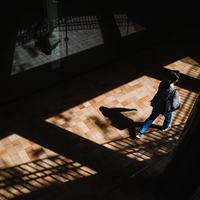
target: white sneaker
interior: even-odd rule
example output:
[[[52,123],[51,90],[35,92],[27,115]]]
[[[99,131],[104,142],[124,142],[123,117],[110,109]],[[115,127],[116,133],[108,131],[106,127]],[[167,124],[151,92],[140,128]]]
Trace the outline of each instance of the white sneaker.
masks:
[[[161,131],[165,132],[166,131],[170,129],[171,129],[171,124],[169,124],[169,125],[166,129],[162,128]]]
[[[140,139],[144,138],[143,137],[143,133],[142,135],[139,131],[137,134],[136,132],[136,137]]]

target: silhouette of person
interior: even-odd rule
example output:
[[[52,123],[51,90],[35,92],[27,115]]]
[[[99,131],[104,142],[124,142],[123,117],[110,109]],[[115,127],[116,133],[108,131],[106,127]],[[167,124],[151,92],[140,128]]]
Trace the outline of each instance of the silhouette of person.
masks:
[[[40,19],[38,23],[32,32],[33,34],[33,38],[39,39],[39,41],[35,42],[35,46],[41,48],[42,52],[46,54],[46,55],[50,55],[52,50],[57,47],[58,43],[60,42],[58,34],[56,29],[58,25],[57,18],[58,18],[57,7],[57,3],[59,3],[55,0],[43,0],[43,2]],[[40,36],[37,35],[37,32],[45,21],[46,18],[48,22],[48,31],[44,37],[43,35],[41,39]]]
[[[165,104],[166,100],[171,99],[172,104],[172,109],[173,111],[179,108],[180,106],[180,99],[178,91],[174,88],[174,84],[178,81],[180,76],[180,72],[176,70],[177,71],[171,71],[169,75],[168,80],[167,82],[163,82],[163,81],[160,83],[158,91],[155,95],[151,101],[151,106],[153,107],[151,115],[149,116],[143,124],[143,125],[140,129],[136,134],[136,137],[140,139],[142,139],[144,135],[143,135],[145,132],[157,117],[161,114],[165,116],[165,119],[161,130],[163,131],[163,132],[168,130],[171,128],[171,124],[170,124],[172,116],[172,111],[167,113],[166,114],[164,110],[165,108]]]
[[[105,117],[108,117],[111,121],[111,125],[120,130],[122,130],[128,128],[129,132],[129,134],[133,139],[133,135],[135,138],[135,129],[136,123],[131,119],[123,115],[121,112],[133,111],[137,111],[137,109],[119,108],[108,108],[101,106],[99,109]]]

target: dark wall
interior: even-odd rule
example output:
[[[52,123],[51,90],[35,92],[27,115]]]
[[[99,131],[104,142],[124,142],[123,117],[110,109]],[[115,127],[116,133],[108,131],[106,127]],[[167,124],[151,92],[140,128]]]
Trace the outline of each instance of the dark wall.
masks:
[[[198,15],[199,9],[198,2],[186,2],[178,0],[174,1],[163,1],[151,0],[146,3],[146,1],[136,0],[128,0],[130,6],[128,8],[128,13],[131,17],[133,19],[140,24],[144,26],[147,30],[147,36],[149,40],[163,39],[176,40],[189,36],[195,32],[199,31],[199,27],[200,19]]]

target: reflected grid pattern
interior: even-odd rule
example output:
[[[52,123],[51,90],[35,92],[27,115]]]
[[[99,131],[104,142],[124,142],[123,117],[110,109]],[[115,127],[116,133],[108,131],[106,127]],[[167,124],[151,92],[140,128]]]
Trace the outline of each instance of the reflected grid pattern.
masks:
[[[90,98],[90,94],[95,94],[96,89],[101,90],[101,87],[108,88],[117,78],[114,73],[112,77],[106,75],[102,72],[97,71],[77,78],[76,81],[69,82],[49,89],[44,92],[27,97],[0,111],[4,114],[4,118],[8,118],[7,124],[11,127],[10,131],[14,130],[15,126],[18,131],[0,140],[0,180],[1,178],[0,200],[11,199],[17,196],[30,194],[32,198],[40,200],[51,199],[95,199],[103,197],[108,197],[115,199],[119,196],[128,199],[146,199],[141,192],[144,187],[142,180],[146,180],[147,174],[149,178],[162,173],[167,161],[167,157],[157,162],[159,158],[172,150],[177,143],[179,135],[172,137],[168,140],[164,140],[182,129],[191,109],[194,104],[197,94],[182,88],[175,86],[180,94],[182,104],[180,109],[174,112],[172,122],[172,129],[163,134],[159,129],[149,128],[143,140],[131,139],[129,136],[130,130],[126,128],[121,130],[114,127],[111,120],[103,115],[99,109],[102,106],[109,108],[134,108],[138,111],[133,111],[123,112],[123,117],[130,119],[132,123],[143,122],[151,112],[150,101],[156,92],[160,81],[145,75],[98,96]],[[131,198],[127,197],[128,193],[126,192],[130,186],[125,185],[127,190],[122,186],[125,180],[135,176],[135,181],[131,186]],[[181,61],[174,62],[178,69],[181,64],[181,73],[184,73],[184,66]],[[163,117],[159,116],[154,123],[162,127]],[[137,177],[136,174],[145,167],[149,167]],[[105,77],[97,81],[95,77]],[[200,69],[195,70],[197,77]],[[173,63],[166,67],[174,67]],[[155,161],[155,165],[148,166]],[[140,127],[135,127],[136,132]],[[23,108],[29,112],[22,111]],[[50,113],[59,113],[55,115]],[[52,117],[46,118],[47,115]],[[81,85],[84,79],[84,84]]]
[[[46,55],[39,49],[35,48],[35,42],[38,40],[32,39],[27,42],[16,47],[14,55],[12,71],[11,75],[13,75],[23,71],[27,70],[58,60],[67,56],[66,49],[66,41],[65,43],[66,36],[65,25],[61,24],[59,28],[57,28],[57,36],[60,40],[60,42],[56,48],[52,51],[51,55]],[[103,40],[99,26],[97,22],[96,16],[91,16],[89,17],[76,17],[69,20],[67,27],[68,28],[67,35],[69,39],[68,44],[68,56],[85,50],[99,45],[103,44]]]
[[[99,25],[98,20],[96,16],[81,16],[79,17],[74,17],[68,20],[66,26],[65,25],[66,22],[61,18],[59,22],[59,26],[57,29],[57,36],[60,40],[60,42],[56,48],[52,51],[51,55],[45,55],[41,50],[36,48],[35,45],[36,39],[31,39],[31,27],[26,32],[24,29],[24,41],[28,41],[22,44],[17,42],[15,50],[11,75],[14,75],[21,72],[55,61],[80,52],[100,45],[104,44],[102,34]],[[119,15],[114,15],[117,24],[122,37],[144,30],[144,28],[137,23],[129,22],[127,17],[124,13]],[[66,27],[67,25],[67,36],[69,40],[67,45],[65,40],[66,38]],[[22,36],[18,37],[20,41],[23,41],[23,31],[21,31]],[[67,52],[65,51],[67,47]]]
[[[126,14],[117,14],[119,15],[114,15],[115,19],[119,29],[120,33],[122,37],[133,34],[137,32],[145,30],[145,28],[133,21],[128,18]]]

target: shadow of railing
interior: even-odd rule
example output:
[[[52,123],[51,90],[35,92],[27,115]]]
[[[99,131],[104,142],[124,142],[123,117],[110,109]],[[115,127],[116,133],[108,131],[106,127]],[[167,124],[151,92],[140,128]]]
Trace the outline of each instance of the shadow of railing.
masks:
[[[1,182],[1,190],[7,190],[11,196],[15,197],[21,195],[26,195],[29,193],[42,189],[47,186],[54,187],[51,185],[59,185],[69,181],[75,181],[78,179],[89,176],[92,176],[92,173],[79,164],[71,161],[72,160],[59,156],[50,157],[45,159],[41,159],[34,161],[15,166],[15,167],[3,169],[0,170]],[[1,197],[7,198],[7,196],[4,196],[2,191]]]
[[[89,190],[95,190],[96,185],[101,185],[105,182],[110,184],[110,188],[106,190],[102,190],[97,196],[99,197],[103,195],[119,185],[126,180],[147,166],[152,162],[172,150],[178,141],[172,137],[169,142],[170,138],[158,140],[153,143],[146,143],[146,145],[141,145],[136,142],[132,142],[129,138],[109,142],[97,147],[98,151],[95,156],[95,160],[93,156],[87,161],[89,165],[85,165],[80,162],[74,161],[68,157],[64,157],[60,155],[39,159],[21,164],[14,167],[6,168],[0,170],[1,184],[1,198],[7,198],[8,191],[11,199],[29,198],[29,195],[33,196],[42,195],[46,192],[46,187],[53,191],[53,190],[60,187],[60,186],[66,188],[71,187],[72,188],[81,183],[88,180],[90,184],[89,185],[85,185],[75,193],[69,195],[70,199],[75,199],[79,197]],[[111,155],[114,156],[106,161],[103,154],[108,156]],[[35,153],[38,157],[41,151],[36,151]],[[97,167],[97,160],[102,164]],[[108,146],[113,146],[113,148],[109,148]],[[91,146],[87,147],[91,149]]]

